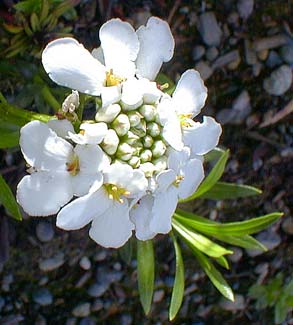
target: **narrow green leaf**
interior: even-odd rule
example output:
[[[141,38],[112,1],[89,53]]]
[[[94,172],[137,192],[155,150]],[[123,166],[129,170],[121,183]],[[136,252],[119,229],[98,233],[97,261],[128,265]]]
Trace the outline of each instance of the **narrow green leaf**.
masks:
[[[171,301],[169,309],[169,318],[171,322],[176,316],[181,306],[183,300],[185,283],[184,282],[184,266],[180,247],[175,236],[172,233],[172,237],[174,245],[176,260],[176,270],[174,283],[172,293]]]
[[[223,296],[232,301],[234,301],[234,296],[233,292],[231,288],[221,274],[215,267],[211,261],[203,254],[200,251],[193,247],[191,247],[193,254],[195,255],[201,266],[211,281]]]
[[[19,207],[12,192],[10,188],[2,176],[1,174],[0,177],[0,201],[6,209],[9,214],[17,220],[21,220],[22,218],[19,208]]]
[[[229,244],[247,249],[251,249],[263,251],[267,251],[267,248],[261,243],[254,238],[249,235],[237,236],[233,236],[217,234],[215,235],[211,235],[215,238],[221,241]]]
[[[19,142],[19,127],[8,123],[1,122],[1,117],[0,120],[0,148],[8,148],[17,146]]]
[[[246,185],[229,183],[221,182],[217,182],[213,187],[202,195],[201,194],[201,198],[211,199],[215,200],[232,199],[247,197],[261,194],[262,192],[261,190],[251,186]]]
[[[260,231],[266,228],[279,219],[283,214],[278,212],[273,213],[243,221],[227,223],[223,224],[219,223],[211,223],[203,222],[202,219],[192,213],[184,211],[184,215],[180,215],[177,213],[175,213],[175,218],[188,227],[203,233],[211,235],[215,235],[218,234],[223,235],[240,236],[252,234]]]
[[[174,219],[173,217],[172,224],[174,228],[184,239],[184,240],[188,242],[193,246],[207,255],[211,257],[215,257],[216,258],[224,255],[231,254],[234,252],[232,251],[227,249],[217,244],[206,237],[201,235],[197,233],[193,230],[191,230],[184,226],[180,221],[180,219]]]
[[[215,184],[221,177],[224,171],[228,158],[229,154],[229,150],[228,150],[224,152],[223,153],[211,171],[198,188],[195,193],[194,193],[189,197],[183,200],[180,200],[180,202],[187,202],[192,200],[201,196],[212,188]]]
[[[126,264],[130,265],[132,260],[133,254],[133,238],[130,238],[118,251],[120,256]]]
[[[228,270],[230,269],[230,268],[229,264],[227,260],[224,256],[219,256],[221,257],[215,258],[215,260],[216,262],[223,267]]]
[[[154,257],[154,253],[153,244],[151,240],[145,241],[141,241],[137,240],[137,261],[138,283],[138,287],[140,296],[140,300],[144,310],[145,314],[148,315],[150,311],[152,300],[154,288],[154,276],[155,270]]]

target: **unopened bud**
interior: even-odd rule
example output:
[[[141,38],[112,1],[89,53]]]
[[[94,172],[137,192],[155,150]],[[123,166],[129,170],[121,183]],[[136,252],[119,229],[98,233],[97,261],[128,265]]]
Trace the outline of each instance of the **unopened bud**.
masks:
[[[156,113],[156,108],[152,105],[142,105],[139,111],[144,117],[146,121],[150,121],[154,120]]]
[[[128,164],[134,168],[138,168],[140,165],[140,158],[136,156],[133,156],[128,162]]]
[[[123,141],[129,144],[130,145],[132,145],[136,143],[140,138],[140,137],[135,134],[131,131],[128,131],[126,135],[123,137]]]
[[[116,133],[113,129],[108,129],[108,130],[105,136],[101,145],[101,146],[106,153],[110,155],[114,155],[117,150],[119,143],[119,138]]]
[[[74,112],[77,107],[78,109],[79,103],[79,95],[77,91],[74,90],[73,89],[71,94],[67,96],[62,105],[62,111],[65,113],[70,112],[68,113],[72,113]]]
[[[148,149],[143,150],[140,154],[141,162],[145,163],[146,162],[151,161],[152,157],[152,151]]]
[[[129,131],[130,127],[130,123],[128,118],[127,115],[123,114],[119,114],[116,119],[113,121],[112,125],[116,132],[119,136],[124,136]]]
[[[152,137],[156,137],[160,135],[161,131],[161,127],[156,123],[155,122],[151,122],[147,124],[147,131]]]
[[[155,157],[159,157],[163,156],[166,151],[166,147],[165,143],[161,140],[157,140],[159,141],[155,141],[154,145],[152,147],[153,156]]]
[[[118,147],[116,155],[117,157],[118,158],[124,161],[128,161],[132,156],[134,153],[135,149],[130,146],[129,144],[125,143],[121,143]]]
[[[143,144],[145,148],[149,148],[153,145],[154,141],[152,137],[150,135],[146,135],[143,139]]]
[[[130,124],[131,127],[135,127],[136,126],[140,123],[142,116],[139,112],[129,112],[128,115],[129,120]]]
[[[152,176],[155,171],[155,167],[151,162],[148,162],[140,164],[139,169],[143,171],[146,177],[152,177]]]
[[[153,159],[153,163],[156,169],[156,172],[160,172],[166,169],[167,169],[167,157],[165,156],[163,156],[158,158],[154,160]]]
[[[132,130],[131,131],[135,134],[140,137],[144,137],[146,134],[146,122],[143,120],[141,120],[139,124],[135,127],[130,129]]]
[[[104,122],[109,123],[111,122],[117,117],[121,110],[121,108],[119,104],[113,104],[108,106],[99,108],[96,114],[95,118],[97,122]]]

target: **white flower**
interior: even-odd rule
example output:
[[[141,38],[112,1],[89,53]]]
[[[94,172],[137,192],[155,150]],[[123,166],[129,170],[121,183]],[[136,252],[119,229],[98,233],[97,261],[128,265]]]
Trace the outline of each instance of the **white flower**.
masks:
[[[57,213],[59,209],[71,200],[74,195],[79,196],[87,194],[93,183],[102,185],[103,179],[101,170],[110,164],[107,157],[97,145],[92,145],[82,146],[78,145],[74,148],[70,143],[58,136],[55,132],[51,130],[47,124],[37,121],[32,121],[21,128],[20,137],[20,146],[25,159],[28,164],[31,168],[32,174],[24,177],[17,186],[17,200],[26,212],[33,216],[46,216]]]
[[[205,102],[207,95],[207,90],[198,72],[192,69],[190,69],[183,73],[172,96],[164,96],[158,106],[159,118],[164,127],[163,132],[164,139],[176,150],[181,150],[186,144],[192,149],[192,155],[202,155],[213,149],[218,143],[221,132],[221,126],[212,117],[204,117],[204,123],[195,122],[191,119],[199,114]]]
[[[42,57],[43,66],[51,79],[58,84],[64,86],[95,96],[101,95],[103,106],[119,101],[121,94],[121,81],[132,78],[136,75],[141,78],[146,78],[154,80],[163,62],[167,62],[172,58],[174,49],[174,40],[168,24],[160,19],[152,16],[148,21],[146,26],[141,26],[136,32],[130,24],[119,19],[113,19],[105,23],[101,28],[99,33],[101,44],[99,49],[94,50],[92,54],[73,38],[64,38],[58,39],[49,43],[43,52]]]
[[[89,233],[91,238],[104,247],[111,247],[116,248],[122,246],[130,237],[134,228],[134,224],[130,220],[129,215],[129,211],[131,207],[131,199],[136,200],[144,194],[147,187],[147,181],[142,171],[136,170],[125,164],[114,163],[104,170],[104,185],[96,188],[95,183],[88,194],[75,200],[64,207],[57,216],[57,226],[66,230],[73,230],[82,228],[92,220],[92,224]]]
[[[168,159],[168,169],[159,173],[156,177],[155,182],[152,186],[151,192],[140,199],[136,205],[134,205],[130,212],[131,219],[135,224],[136,237],[141,240],[147,240],[153,238],[157,233],[166,234],[171,230],[172,224],[172,217],[177,207],[178,199],[183,199],[189,197],[198,187],[204,177],[204,172],[201,160],[194,158],[190,159],[190,149],[185,146],[181,152],[171,150]]]
[[[100,144],[107,133],[108,128],[106,123],[100,122],[102,123],[81,123],[80,128],[81,132],[77,134],[73,131],[73,132],[69,131],[67,137],[76,143],[81,145],[86,144]]]

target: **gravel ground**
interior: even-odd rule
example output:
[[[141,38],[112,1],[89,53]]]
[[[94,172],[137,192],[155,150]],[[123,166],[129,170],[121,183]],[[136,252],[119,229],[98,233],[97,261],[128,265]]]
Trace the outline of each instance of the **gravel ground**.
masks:
[[[292,2],[283,0],[275,1],[245,0],[203,1],[171,1],[82,1],[76,8],[79,15],[74,27],[74,35],[91,48],[98,44],[96,31],[103,21],[117,16],[130,21],[137,26],[144,23],[150,15],[157,15],[169,22],[176,41],[176,51],[173,60],[164,66],[164,72],[176,80],[185,69],[193,67],[199,70],[209,90],[209,96],[204,113],[215,116],[223,125],[222,148],[231,148],[231,156],[224,175],[225,180],[259,186],[264,192],[259,198],[216,203],[210,202],[204,206],[200,200],[185,207],[220,221],[244,219],[278,210],[286,215],[270,229],[257,235],[257,239],[266,244],[272,250],[262,254],[237,248],[231,258],[231,271],[223,272],[237,294],[235,304],[223,300],[203,274],[188,250],[184,250],[186,273],[186,288],[184,302],[175,324],[273,324],[273,314],[271,309],[257,310],[255,304],[247,295],[248,288],[254,283],[265,284],[281,271],[287,279],[292,275],[292,245],[293,223],[290,214],[292,199],[292,123],[293,102],[292,93],[293,42],[292,29]],[[23,223],[16,222],[5,215],[5,211],[1,207],[0,228],[0,324],[79,324],[83,325],[96,324],[168,324],[168,309],[175,268],[173,249],[168,237],[157,237],[155,242],[157,265],[154,301],[150,316],[146,319],[139,304],[136,280],[136,262],[134,256],[126,256],[122,251],[106,250],[96,245],[88,238],[88,229],[72,232],[64,232],[56,228],[54,217],[34,219],[24,215]],[[24,162],[17,150],[1,151],[1,173],[14,189],[25,172]],[[292,315],[288,315],[286,324],[293,324]],[[5,95],[13,96],[8,88]]]

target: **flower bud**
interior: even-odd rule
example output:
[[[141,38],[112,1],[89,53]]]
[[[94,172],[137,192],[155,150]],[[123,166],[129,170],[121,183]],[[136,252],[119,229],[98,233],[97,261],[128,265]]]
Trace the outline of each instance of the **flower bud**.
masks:
[[[146,134],[146,122],[143,120],[141,120],[139,124],[135,127],[130,129],[132,130],[131,131],[135,134],[140,137],[144,137]]]
[[[106,153],[110,155],[114,155],[117,150],[119,143],[119,139],[116,133],[113,129],[108,129],[108,130],[101,144],[101,146]]]
[[[154,106],[152,105],[142,105],[139,110],[139,111],[144,117],[146,121],[151,121],[155,118],[156,112],[156,110]]]
[[[148,162],[140,164],[139,169],[143,171],[146,177],[152,177],[152,176],[155,171],[155,167],[151,162]]]
[[[143,150],[140,154],[141,162],[145,163],[146,162],[151,161],[152,157],[152,151],[148,149]]]
[[[154,158],[163,156],[166,151],[166,147],[165,143],[161,140],[158,140],[157,142],[156,140],[152,147],[152,151]]]
[[[163,156],[158,158],[154,160],[153,159],[153,163],[156,169],[156,172],[160,172],[166,169],[167,169],[167,157],[165,156]]]
[[[119,104],[113,104],[108,106],[99,108],[96,114],[95,118],[97,122],[104,122],[109,123],[111,122],[117,117],[121,110],[121,108]]]
[[[128,131],[126,135],[123,137],[123,141],[129,144],[129,145],[133,145],[141,138],[135,134],[131,131]]]
[[[116,154],[117,158],[118,158],[124,161],[128,161],[132,156],[134,153],[135,149],[130,146],[129,144],[125,143],[121,143],[118,147]]]
[[[153,145],[154,141],[152,137],[149,135],[147,135],[142,139],[143,143],[143,144],[145,148],[149,148]]]
[[[119,137],[120,136],[124,136],[129,131],[130,127],[130,123],[128,118],[127,115],[123,114],[119,114],[116,119],[113,121],[112,126],[114,130],[115,130]]]
[[[78,109],[79,103],[79,95],[77,91],[73,89],[71,94],[67,96],[62,105],[62,111],[65,113],[70,112],[68,113],[72,113],[74,112],[77,107]]]
[[[161,131],[161,130],[160,126],[156,123],[155,122],[151,122],[147,124],[147,131],[152,137],[156,137],[160,135]]]
[[[128,115],[129,120],[130,124],[131,127],[135,127],[136,126],[140,123],[142,116],[139,112],[129,112]]]
[[[138,168],[140,165],[140,158],[136,156],[133,156],[128,162],[128,164],[134,168]]]

